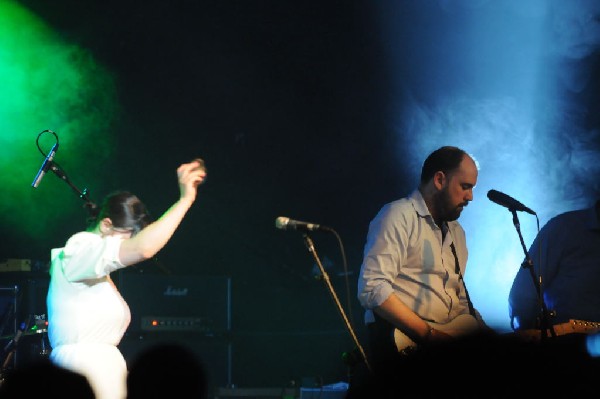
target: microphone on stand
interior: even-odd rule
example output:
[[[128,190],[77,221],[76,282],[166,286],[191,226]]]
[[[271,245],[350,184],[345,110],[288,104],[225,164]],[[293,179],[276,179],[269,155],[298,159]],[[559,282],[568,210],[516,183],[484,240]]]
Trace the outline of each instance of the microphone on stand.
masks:
[[[331,231],[332,229],[328,227],[317,224],[294,220],[286,217],[281,216],[276,219],[275,224],[276,228],[283,230],[289,230],[312,231]]]
[[[536,216],[536,212],[527,207],[523,204],[510,196],[501,192],[493,189],[488,191],[487,195],[490,200],[498,204],[507,208],[511,211],[523,211]]]
[[[59,145],[58,140],[51,149],[47,156],[45,158],[39,170],[32,183],[32,188],[37,188],[45,174],[50,168],[52,164],[53,159],[58,149]]]

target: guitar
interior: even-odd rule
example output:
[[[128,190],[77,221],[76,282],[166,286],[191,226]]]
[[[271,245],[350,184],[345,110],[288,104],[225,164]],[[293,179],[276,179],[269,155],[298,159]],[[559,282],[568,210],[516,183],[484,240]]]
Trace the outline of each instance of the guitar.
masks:
[[[455,337],[459,337],[474,333],[480,329],[479,324],[476,318],[469,314],[461,314],[447,323],[438,323],[428,322],[429,325],[434,328]],[[417,348],[417,344],[399,329],[394,329],[394,341],[397,349],[400,353],[405,354]]]
[[[568,322],[552,325],[556,336],[560,336],[573,333],[588,334],[593,334],[600,331],[600,322],[585,321],[585,320],[570,319]],[[529,329],[527,330],[516,330],[514,333],[517,337],[526,341],[540,342],[542,333],[540,329]],[[550,337],[552,336],[551,332],[547,329],[546,333],[546,337]]]

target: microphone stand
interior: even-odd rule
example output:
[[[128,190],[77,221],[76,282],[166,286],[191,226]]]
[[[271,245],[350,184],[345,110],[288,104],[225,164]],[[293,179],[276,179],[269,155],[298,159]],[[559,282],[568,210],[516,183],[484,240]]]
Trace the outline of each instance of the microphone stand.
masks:
[[[556,333],[551,325],[549,321],[548,310],[544,300],[543,295],[541,276],[541,269],[540,272],[540,278],[537,279],[534,272],[533,261],[532,261],[524,241],[520,228],[519,220],[515,209],[509,208],[513,216],[513,224],[514,224],[520,239],[521,245],[525,255],[525,259],[520,267],[528,268],[536,290],[540,312],[540,327],[541,341],[544,342],[548,336],[547,333],[549,329],[552,337],[556,337]]]
[[[69,185],[75,193],[77,193],[80,198],[85,201],[84,207],[88,208],[90,214],[98,207],[94,202],[90,200],[88,196],[88,192],[87,187],[82,191],[77,188],[70,180],[64,171],[53,161],[49,161],[50,165],[50,170]]]
[[[371,371],[371,368],[368,362],[366,354],[364,350],[360,344],[348,318],[347,317],[332,285],[329,276],[325,270],[317,253],[312,240],[307,233],[303,233],[303,237],[308,250],[313,256],[320,270],[323,281],[325,281],[327,287],[347,328],[369,371]]]
[[[19,328],[14,336],[7,344],[3,349],[4,359],[1,368],[2,372],[7,371],[10,363],[13,359],[18,348],[19,342],[21,338],[29,329],[30,323],[32,317],[33,316],[29,315],[26,320],[21,323]]]

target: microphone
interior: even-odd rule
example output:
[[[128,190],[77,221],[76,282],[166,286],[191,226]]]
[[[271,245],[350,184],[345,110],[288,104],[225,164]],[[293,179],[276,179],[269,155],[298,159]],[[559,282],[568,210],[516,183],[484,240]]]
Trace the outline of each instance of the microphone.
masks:
[[[523,211],[536,216],[536,212],[535,212],[520,202],[506,194],[492,189],[488,191],[487,195],[490,200],[498,204],[507,208],[512,211]]]
[[[52,165],[52,161],[58,149],[59,144],[60,143],[56,142],[44,160],[38,172],[33,181],[32,186],[33,188],[37,188],[45,174]]]
[[[283,230],[292,230],[311,231],[315,231],[319,230],[324,231],[332,231],[328,227],[306,222],[294,220],[286,217],[281,216],[276,219],[275,224],[276,228]]]

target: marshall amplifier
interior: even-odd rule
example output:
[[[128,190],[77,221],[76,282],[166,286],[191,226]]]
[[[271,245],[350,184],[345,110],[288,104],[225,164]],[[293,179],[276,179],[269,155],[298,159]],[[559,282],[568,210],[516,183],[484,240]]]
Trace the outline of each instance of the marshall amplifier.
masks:
[[[128,364],[148,348],[161,343],[178,343],[186,346],[198,357],[205,366],[209,382],[209,389],[212,393],[216,388],[231,385],[232,367],[232,344],[230,340],[231,318],[231,282],[229,277],[219,276],[140,274],[121,272],[115,282],[131,310],[131,323],[119,346]]]
[[[119,290],[130,307],[132,318],[128,331],[128,335],[151,334],[160,332],[167,333],[189,333],[207,336],[214,336],[227,335],[231,327],[231,283],[229,277],[219,276],[170,275],[121,273],[118,280]]]

